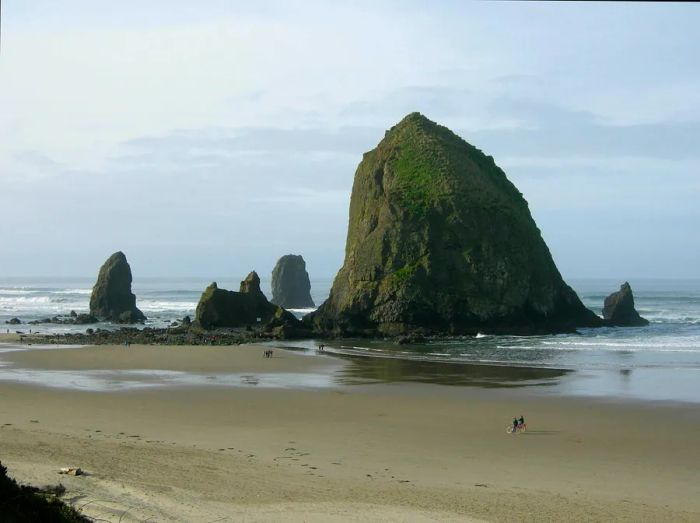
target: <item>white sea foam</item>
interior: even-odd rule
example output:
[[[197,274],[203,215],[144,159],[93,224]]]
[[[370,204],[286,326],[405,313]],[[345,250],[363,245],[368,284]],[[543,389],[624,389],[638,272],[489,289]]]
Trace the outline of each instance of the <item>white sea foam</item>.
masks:
[[[0,307],[24,304],[38,305],[41,304],[47,304],[52,302],[52,299],[48,296],[19,296],[15,297],[0,297]]]
[[[92,289],[84,289],[80,288],[82,289],[67,289],[50,291],[54,294],[65,294],[76,295],[74,294],[81,295],[91,295],[92,291]]]
[[[144,312],[154,312],[177,311],[189,311],[194,312],[198,302],[186,301],[176,301],[150,300],[146,299],[142,300],[137,300],[137,307]]]

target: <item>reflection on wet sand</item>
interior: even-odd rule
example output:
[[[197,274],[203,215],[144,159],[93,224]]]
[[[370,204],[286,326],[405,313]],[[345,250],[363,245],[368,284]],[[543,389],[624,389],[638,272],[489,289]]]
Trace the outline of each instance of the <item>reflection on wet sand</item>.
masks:
[[[459,386],[470,386],[492,388],[507,388],[533,386],[551,386],[560,384],[558,379],[573,371],[559,369],[486,365],[444,362],[426,361],[391,358],[336,355],[351,363],[336,373],[336,381],[345,385],[402,382],[415,382]]]

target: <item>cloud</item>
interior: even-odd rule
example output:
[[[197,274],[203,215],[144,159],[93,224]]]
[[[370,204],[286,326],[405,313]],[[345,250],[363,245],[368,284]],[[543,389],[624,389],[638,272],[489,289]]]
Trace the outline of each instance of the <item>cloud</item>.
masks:
[[[193,2],[135,1],[98,8],[87,0],[68,0],[59,7],[44,0],[3,11],[3,58],[0,62],[0,179],[0,222],[7,225],[0,264],[9,250],[19,254],[2,270],[48,272],[44,251],[74,259],[124,247],[158,275],[165,265],[174,273],[192,270],[244,271],[287,250],[308,250],[326,275],[334,274],[342,254],[347,222],[347,203],[357,163],[403,115],[416,110],[450,128],[494,158],[526,196],[539,223],[559,253],[574,252],[562,269],[580,273],[602,243],[613,244],[617,232],[649,208],[647,230],[632,232],[630,242],[662,237],[665,229],[686,230],[683,220],[697,221],[697,173],[700,168],[700,69],[695,67],[698,41],[696,12],[689,6],[653,6],[491,3],[300,3],[280,1],[240,5],[222,0]],[[694,254],[692,242],[676,242],[676,251]]]
[[[544,157],[570,155],[608,157],[622,157],[627,156],[669,159],[700,158],[700,121],[673,121],[632,125],[612,125],[604,123],[595,115],[590,112],[566,109],[542,102],[509,98],[499,98],[490,103],[494,114],[509,117],[521,122],[521,126],[507,129],[491,130],[478,130],[468,135],[480,144],[511,155]]]
[[[365,150],[377,141],[379,130],[375,127],[345,127],[335,128],[286,128],[264,127],[212,128],[176,130],[161,136],[142,137],[126,141],[122,144],[127,150],[131,149],[152,154],[157,151],[170,153],[184,151],[191,153],[202,152],[230,155],[241,153],[309,153],[328,152],[356,154],[360,151]]]

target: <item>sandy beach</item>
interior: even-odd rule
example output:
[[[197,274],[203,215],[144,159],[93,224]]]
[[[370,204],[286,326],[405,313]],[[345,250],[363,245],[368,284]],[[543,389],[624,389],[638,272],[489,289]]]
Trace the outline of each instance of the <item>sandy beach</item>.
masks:
[[[62,483],[69,489],[65,497],[88,515],[109,521],[510,521],[514,518],[541,521],[694,521],[700,520],[700,455],[697,451],[700,411],[697,404],[642,403],[547,397],[518,390],[403,383],[307,388],[240,386],[161,386],[114,392],[95,392],[0,381],[0,459],[17,480],[37,485]],[[261,373],[328,374],[349,363],[329,356],[309,356],[276,349],[272,359],[262,358],[263,347],[98,347],[4,352],[6,365],[49,370],[155,370],[203,373]],[[508,435],[504,429],[514,415],[525,414],[530,429],[524,434]],[[63,466],[81,466],[88,474],[80,477],[59,476],[56,471]]]

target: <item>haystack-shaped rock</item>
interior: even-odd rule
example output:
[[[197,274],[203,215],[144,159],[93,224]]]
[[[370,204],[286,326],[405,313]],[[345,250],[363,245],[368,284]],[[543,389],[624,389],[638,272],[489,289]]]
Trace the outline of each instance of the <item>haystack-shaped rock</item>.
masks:
[[[273,319],[299,323],[292,314],[269,302],[260,288],[260,280],[256,272],[252,272],[241,282],[239,292],[218,289],[216,282],[212,283],[203,293],[196,308],[196,320],[203,328],[210,329],[220,327],[239,327],[258,324],[265,325]]]
[[[90,314],[102,320],[110,321],[118,323],[131,323],[142,322],[147,318],[136,306],[136,298],[131,291],[132,275],[130,267],[125,256],[122,252],[116,252],[107,259],[100,269],[97,281],[93,289],[90,301]]]
[[[611,294],[604,299],[603,317],[609,325],[616,326],[644,326],[649,324],[649,321],[641,317],[635,308],[634,299],[631,287],[627,281],[621,285],[620,290]]]
[[[356,172],[352,191],[344,265],[335,278],[329,299],[303,321],[318,331],[339,334],[401,334],[409,332],[457,333],[494,332],[532,333],[565,331],[580,326],[601,325],[601,319],[584,307],[576,294],[563,280],[521,194],[491,158],[445,128],[413,112],[391,129],[375,149],[365,154]]]
[[[289,254],[281,257],[277,262],[272,272],[272,302],[285,308],[292,309],[310,308],[315,306],[310,294],[310,281],[309,276],[306,270],[306,264],[302,256]]]

